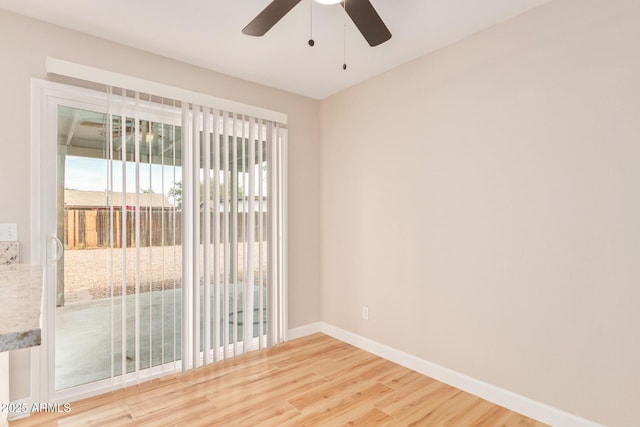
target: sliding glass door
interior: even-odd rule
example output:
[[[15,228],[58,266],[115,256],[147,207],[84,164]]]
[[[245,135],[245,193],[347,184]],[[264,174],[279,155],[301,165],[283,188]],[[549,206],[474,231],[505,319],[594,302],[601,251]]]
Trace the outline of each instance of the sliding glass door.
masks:
[[[275,122],[108,86],[102,93],[54,84],[56,90],[42,96],[41,142],[39,148],[41,211],[40,239],[47,250],[44,254],[46,283],[43,337],[42,401],[67,400],[123,387],[172,372],[194,368],[283,341],[286,322],[286,266],[286,129]]]
[[[158,112],[150,108],[139,108],[138,117],[117,116],[91,106],[73,107],[61,102],[57,107],[57,161],[56,234],[65,249],[57,263],[55,310],[55,390],[59,391],[114,378],[124,381],[123,372],[149,375],[151,366],[172,369],[180,358],[181,302],[181,211],[175,200],[179,197],[181,173],[181,127],[175,124],[167,107]]]

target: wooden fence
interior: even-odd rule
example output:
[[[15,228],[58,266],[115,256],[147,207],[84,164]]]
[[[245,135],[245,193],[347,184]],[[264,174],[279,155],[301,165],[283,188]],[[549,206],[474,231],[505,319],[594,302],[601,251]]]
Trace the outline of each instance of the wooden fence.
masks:
[[[113,234],[113,247],[118,248],[122,247],[122,232],[126,230],[125,238],[127,247],[135,247],[136,239],[136,218],[135,211],[126,211],[124,222],[121,209],[114,210],[112,219],[111,212],[107,210],[77,209],[64,209],[64,246],[66,250],[104,248],[111,247],[111,238]],[[142,209],[140,213],[140,247],[181,245],[182,225],[181,211],[155,210]],[[246,222],[244,213],[239,213],[237,219],[238,236],[243,236],[245,229]],[[255,212],[255,225],[262,216],[263,234],[263,241],[266,240],[266,213]],[[211,217],[211,240],[213,241],[214,234],[213,225],[213,211]],[[220,224],[223,224],[223,214],[220,212]],[[259,241],[256,225],[255,241]],[[201,213],[201,225],[203,222],[203,213]],[[221,243],[223,233],[221,232]]]

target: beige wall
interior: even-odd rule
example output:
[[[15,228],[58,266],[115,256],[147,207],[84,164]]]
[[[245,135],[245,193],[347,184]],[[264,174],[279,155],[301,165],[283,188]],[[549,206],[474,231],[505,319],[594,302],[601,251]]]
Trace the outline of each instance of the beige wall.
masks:
[[[556,0],[547,5],[333,96],[322,102],[322,318],[326,322],[565,411],[612,426],[636,426],[640,417],[640,152],[640,3],[636,0]],[[361,320],[361,306],[369,306],[370,321]]]
[[[273,89],[209,71],[26,18],[0,11],[0,140],[0,188],[2,192],[0,223],[18,222],[22,260],[28,261],[29,254],[30,192],[30,81],[32,77],[45,78],[44,63],[45,56],[51,56],[221,97],[286,113],[289,119],[289,253],[289,327],[292,328],[320,320],[320,265],[319,194],[320,188],[319,105],[318,101]],[[29,367],[24,363],[25,355],[14,354],[12,358],[12,377],[23,378]],[[12,383],[12,399],[24,398],[28,393],[20,378]]]

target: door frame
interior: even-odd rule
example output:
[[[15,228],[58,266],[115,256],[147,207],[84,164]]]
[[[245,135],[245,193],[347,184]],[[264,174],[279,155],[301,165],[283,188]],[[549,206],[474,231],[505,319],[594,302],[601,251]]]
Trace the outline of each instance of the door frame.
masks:
[[[32,103],[31,144],[31,262],[43,265],[42,326],[41,346],[33,349],[31,353],[31,398],[33,402],[54,402],[59,400],[55,390],[55,381],[50,380],[55,376],[55,307],[51,307],[50,301],[55,301],[56,287],[56,265],[53,261],[55,252],[49,236],[56,233],[56,215],[50,215],[51,209],[55,213],[57,196],[56,185],[48,178],[57,174],[57,135],[56,110],[58,105],[65,102],[71,103],[81,101],[84,106],[101,109],[99,100],[92,91],[38,79],[32,79],[31,84]]]
[[[50,236],[57,233],[56,213],[58,144],[57,139],[57,108],[62,106],[94,111],[109,114],[108,97],[106,93],[88,89],[34,78],[31,82],[32,101],[31,142],[31,263],[43,265],[44,282],[42,300],[42,338],[40,347],[34,347],[31,352],[31,402],[64,403],[106,392],[137,383],[142,378],[152,378],[181,370],[182,360],[151,367],[139,373],[134,372],[105,379],[59,391],[55,390],[55,312],[57,263],[53,261],[58,250]],[[166,110],[157,113],[153,107],[145,111],[153,118],[169,123],[167,119],[171,114]],[[125,103],[125,111],[129,117],[133,117],[133,106],[130,110]],[[181,121],[177,117],[173,125],[179,125]]]

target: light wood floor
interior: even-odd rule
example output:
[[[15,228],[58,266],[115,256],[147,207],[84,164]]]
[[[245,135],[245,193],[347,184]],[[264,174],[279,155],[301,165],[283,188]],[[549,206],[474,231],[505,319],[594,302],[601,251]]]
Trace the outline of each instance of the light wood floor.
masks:
[[[183,426],[300,426],[311,425],[334,426],[350,425],[443,426],[543,426],[543,424],[510,411],[322,334],[317,334],[261,351],[257,351],[218,364],[73,403],[69,414],[39,414],[11,423],[11,427],[30,426],[122,425],[141,426],[178,425]]]

